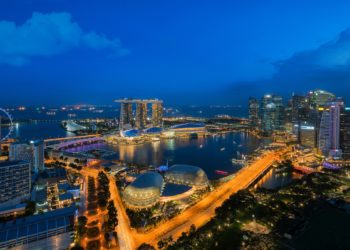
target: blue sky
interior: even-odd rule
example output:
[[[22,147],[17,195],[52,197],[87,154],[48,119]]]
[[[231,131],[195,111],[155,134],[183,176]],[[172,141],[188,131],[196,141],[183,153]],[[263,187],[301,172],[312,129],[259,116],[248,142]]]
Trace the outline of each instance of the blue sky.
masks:
[[[349,87],[350,75],[349,67],[350,51],[350,1],[344,1],[202,1],[144,1],[36,0],[17,1],[13,0],[2,4],[0,11],[0,105],[46,105],[88,103],[97,104],[111,104],[112,100],[122,97],[160,97],[170,104],[239,104],[245,102],[248,95],[259,96],[266,92],[273,92],[286,96],[294,91],[302,93],[314,88],[324,88],[350,99]]]

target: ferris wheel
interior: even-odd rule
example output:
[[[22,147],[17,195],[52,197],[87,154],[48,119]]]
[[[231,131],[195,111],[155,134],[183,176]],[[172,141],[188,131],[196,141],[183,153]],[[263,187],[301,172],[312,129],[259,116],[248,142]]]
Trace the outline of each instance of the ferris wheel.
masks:
[[[9,137],[13,131],[13,120],[11,115],[4,109],[0,108],[0,142],[6,141]],[[4,135],[3,136],[1,132],[2,122],[4,120],[6,120],[9,126],[8,125],[8,129]]]

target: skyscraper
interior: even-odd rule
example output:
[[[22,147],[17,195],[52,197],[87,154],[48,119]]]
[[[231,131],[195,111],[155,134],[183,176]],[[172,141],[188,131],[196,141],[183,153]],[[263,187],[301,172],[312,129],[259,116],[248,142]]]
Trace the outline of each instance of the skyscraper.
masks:
[[[33,167],[35,172],[42,171],[44,170],[44,142],[40,140],[36,140],[38,141],[31,141],[30,144],[32,145],[33,149],[33,159],[34,159],[33,163]]]
[[[304,96],[297,95],[293,95],[291,104],[292,108],[291,119],[292,123],[297,124],[308,121],[308,98],[307,98]]]
[[[348,160],[350,159],[350,108],[348,107],[343,107],[341,111],[340,120],[340,147],[342,151],[342,155],[343,159]]]
[[[283,112],[284,108],[283,106],[282,97],[274,95],[266,95],[262,98],[260,107],[261,111],[261,131],[266,135],[270,135],[273,131],[277,130],[281,130],[283,129],[284,121],[284,117]]]
[[[29,163],[24,161],[7,161],[0,163],[0,207],[12,206],[19,203],[23,200],[29,198],[30,194],[31,186],[31,168]]]
[[[120,118],[120,125],[121,129],[123,129],[125,125],[129,124],[131,127],[133,124],[132,107],[132,103],[130,102],[123,102],[121,103]]]
[[[249,117],[250,123],[252,127],[255,127],[259,125],[259,102],[256,98],[250,97],[249,100],[249,108],[248,106]]]
[[[324,155],[329,156],[336,158],[340,157],[341,153],[339,140],[340,138],[340,112],[343,106],[343,102],[341,99],[337,99],[336,101],[330,102],[328,107],[323,111],[320,124],[320,129],[319,136],[318,147]]]
[[[145,128],[147,124],[147,103],[142,101],[136,103],[136,122],[135,124],[136,128],[141,129]]]
[[[156,102],[152,103],[152,125],[156,127],[158,127],[162,126],[163,112],[163,104],[160,100],[159,102]]]
[[[310,105],[312,108],[317,109],[322,108],[328,105],[328,103],[334,100],[336,96],[332,93],[322,90],[317,89],[317,90],[309,92],[308,97]]]

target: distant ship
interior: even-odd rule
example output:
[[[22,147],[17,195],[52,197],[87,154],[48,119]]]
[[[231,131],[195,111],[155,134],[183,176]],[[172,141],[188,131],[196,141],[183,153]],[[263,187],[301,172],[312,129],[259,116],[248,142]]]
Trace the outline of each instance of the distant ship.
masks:
[[[203,144],[202,145],[201,143],[200,148],[203,148]]]
[[[225,171],[220,170],[216,170],[215,173],[221,175],[228,175],[229,173]]]
[[[151,138],[152,142],[156,142],[160,141],[160,138],[158,137],[153,137]]]

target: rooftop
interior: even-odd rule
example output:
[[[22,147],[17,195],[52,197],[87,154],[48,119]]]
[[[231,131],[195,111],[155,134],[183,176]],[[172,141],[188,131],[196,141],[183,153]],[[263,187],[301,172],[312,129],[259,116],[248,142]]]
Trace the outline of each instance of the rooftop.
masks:
[[[163,181],[163,177],[159,174],[155,172],[146,172],[148,173],[144,173],[138,176],[134,182],[129,185],[135,188],[142,189],[152,187],[158,187],[162,185]]]
[[[28,162],[20,160],[15,160],[17,161],[8,161],[0,162],[0,167],[5,167],[18,165],[29,164]]]
[[[3,242],[21,237],[23,237],[36,234],[40,232],[44,232],[50,229],[58,228],[64,226],[69,226],[71,223],[70,216],[74,216],[76,208],[73,206],[65,208],[59,209],[53,211],[47,212],[43,214],[24,217],[4,223],[0,223],[0,242]]]

